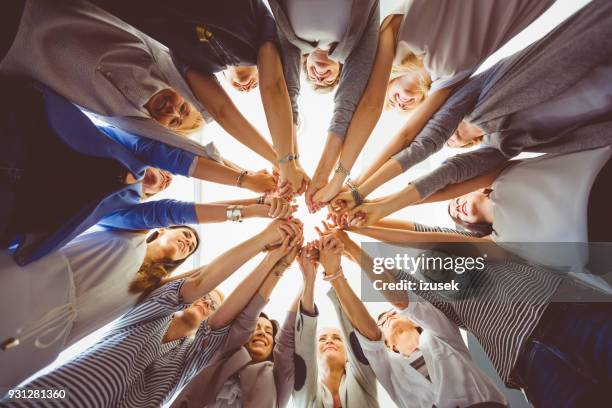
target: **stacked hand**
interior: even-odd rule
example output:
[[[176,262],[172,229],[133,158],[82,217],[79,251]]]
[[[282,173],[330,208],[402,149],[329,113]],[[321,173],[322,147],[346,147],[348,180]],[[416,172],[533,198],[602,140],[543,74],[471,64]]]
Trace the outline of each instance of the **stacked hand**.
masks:
[[[304,170],[300,166],[290,162],[289,164],[280,168],[280,176],[277,185],[277,190],[280,196],[286,197],[303,194],[306,190],[310,181],[310,179]]]
[[[281,246],[287,237],[289,238],[289,245],[292,247],[300,241],[303,237],[303,224],[297,219],[293,219],[287,220],[282,220],[278,219],[271,222],[261,233],[263,244],[267,249],[272,249]]]

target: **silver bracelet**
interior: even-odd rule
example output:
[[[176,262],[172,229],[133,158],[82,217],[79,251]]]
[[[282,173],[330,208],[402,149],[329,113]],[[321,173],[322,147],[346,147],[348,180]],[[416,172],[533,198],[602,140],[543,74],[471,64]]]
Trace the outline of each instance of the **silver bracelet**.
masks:
[[[248,171],[247,170],[243,170],[237,177],[236,186],[238,187],[242,187],[243,180],[244,178],[248,173]]]
[[[336,167],[335,169],[335,173],[340,173],[345,176],[344,177],[344,178],[348,178],[350,175],[350,171],[343,166],[341,162],[338,162]]]
[[[352,182],[352,181],[349,177],[345,183],[346,186],[350,188],[351,193],[356,205],[358,205],[362,204],[364,200],[358,189],[358,186]]]
[[[243,219],[242,214],[242,210],[243,206],[241,205],[231,205],[233,206],[228,206],[226,210],[226,214],[227,220],[237,222],[242,222]]]
[[[285,163],[297,160],[299,159],[299,154],[293,154],[291,153],[287,155],[278,160],[278,163]]]

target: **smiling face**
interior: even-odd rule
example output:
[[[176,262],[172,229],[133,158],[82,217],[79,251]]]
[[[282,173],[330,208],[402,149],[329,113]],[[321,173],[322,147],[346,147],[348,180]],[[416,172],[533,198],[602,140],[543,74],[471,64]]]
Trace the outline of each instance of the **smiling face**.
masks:
[[[487,222],[486,215],[482,209],[485,208],[485,205],[490,199],[486,189],[482,189],[464,195],[450,201],[449,204],[449,213],[451,217],[469,224],[479,224]]]
[[[151,196],[160,192],[164,190],[169,186],[173,179],[172,174],[167,171],[158,169],[156,168],[148,167],[145,172],[144,178],[142,182],[142,192],[147,196]]]
[[[154,120],[155,120],[163,126],[169,129],[180,132],[185,132],[196,129],[203,123],[200,113],[196,110],[194,106],[187,102],[177,93],[169,88],[154,94],[144,106]]]
[[[322,87],[329,87],[335,84],[339,76],[341,67],[341,64],[329,58],[327,51],[316,49],[307,56],[305,64],[306,64],[306,74],[311,81],[316,85]]]
[[[380,315],[378,319],[377,324],[382,332],[385,340],[385,345],[394,352],[399,353],[399,349],[405,349],[399,344],[402,340],[402,334],[406,332],[415,331],[418,333],[416,325],[411,321],[397,314],[396,310],[391,310]]]
[[[425,96],[422,89],[421,83],[420,74],[416,72],[411,72],[400,76],[390,81],[387,90],[387,103],[389,107],[405,112],[413,109],[417,106],[424,100]]]
[[[319,331],[318,340],[318,361],[329,366],[343,366],[346,364],[347,358],[344,342],[341,332],[336,328],[324,328]]]
[[[478,143],[484,135],[483,129],[476,125],[469,123],[465,121],[462,121],[451,137],[447,140],[447,145],[454,148],[469,147],[473,145]]]
[[[224,76],[233,88],[242,92],[248,92],[254,89],[258,86],[259,79],[258,74],[258,70],[256,66],[232,66],[223,71]]]
[[[260,316],[258,319],[257,325],[255,330],[246,344],[244,345],[254,362],[259,362],[267,360],[272,353],[274,342],[273,334],[274,332],[273,325],[271,321],[264,317]]]
[[[187,228],[164,228],[158,230],[158,237],[147,245],[157,246],[161,251],[165,260],[170,261],[178,261],[186,258],[193,253],[197,245],[197,238],[193,232]]]

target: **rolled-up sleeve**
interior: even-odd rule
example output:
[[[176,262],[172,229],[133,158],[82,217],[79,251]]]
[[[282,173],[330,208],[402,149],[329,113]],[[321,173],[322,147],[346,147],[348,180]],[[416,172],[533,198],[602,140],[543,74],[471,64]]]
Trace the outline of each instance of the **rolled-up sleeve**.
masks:
[[[372,70],[377,50],[378,40],[380,14],[379,7],[375,6],[372,12],[362,36],[359,42],[348,56],[344,64],[338,88],[334,98],[335,105],[334,112],[329,128],[329,132],[333,133],[344,139],[355,111],[367,84]]]
[[[422,198],[426,198],[450,184],[456,184],[486,173],[494,169],[508,160],[506,156],[499,150],[491,147],[482,147],[473,151],[448,158],[436,169],[428,174],[417,179],[412,182]]]
[[[102,132],[128,149],[145,164],[168,171],[172,173],[188,177],[191,167],[196,155],[190,152],[151,139],[138,136],[115,127],[98,127]]]
[[[113,228],[132,230],[141,230],[187,224],[197,224],[198,222],[194,203],[180,201],[169,199],[165,199],[136,204],[130,207],[119,210],[103,218],[99,223],[100,225]]]
[[[452,135],[466,115],[472,111],[480,98],[486,77],[482,76],[469,81],[465,84],[456,89],[432,117],[421,131],[409,145],[391,158],[395,160],[401,165],[403,172],[414,166],[438,151],[442,149],[447,141]]]

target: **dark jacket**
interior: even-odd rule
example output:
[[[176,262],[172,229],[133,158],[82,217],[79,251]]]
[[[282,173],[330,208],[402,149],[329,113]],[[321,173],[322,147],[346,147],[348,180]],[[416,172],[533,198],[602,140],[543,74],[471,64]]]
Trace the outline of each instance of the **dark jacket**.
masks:
[[[172,51],[177,62],[191,67],[203,73],[210,74],[224,70],[227,66],[246,65],[256,65],[259,48],[267,41],[277,41],[276,28],[274,19],[262,0],[183,0],[176,2],[137,0],[90,0],[94,3],[167,46]]]

